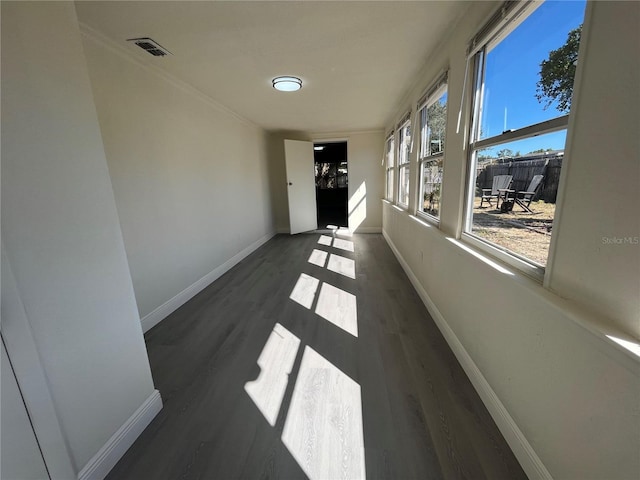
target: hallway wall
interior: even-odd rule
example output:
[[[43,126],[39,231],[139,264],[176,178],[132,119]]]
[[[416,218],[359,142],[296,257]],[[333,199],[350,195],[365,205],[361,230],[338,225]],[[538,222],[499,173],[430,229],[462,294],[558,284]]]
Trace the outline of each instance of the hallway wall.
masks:
[[[462,223],[466,162],[463,133],[455,134],[457,115],[448,115],[441,223],[439,227],[425,223],[383,200],[383,230],[426,303],[468,372],[530,477],[635,479],[640,471],[640,431],[637,427],[637,411],[640,394],[640,358],[612,340],[610,336],[640,345],[640,247],[636,244],[604,244],[603,237],[635,237],[640,230],[638,183],[640,176],[640,145],[638,141],[640,100],[637,87],[640,82],[638,62],[619,62],[619,58],[638,59],[640,7],[634,2],[593,2],[588,4],[569,130],[558,216],[554,219],[552,249],[544,286],[458,240]],[[449,66],[449,103],[457,114],[463,89],[466,44],[495,7],[477,2],[428,61],[393,119],[411,107],[441,70]],[[412,185],[417,185],[417,168],[412,168]]]
[[[3,283],[2,322],[3,336],[18,322],[25,322],[37,348],[31,361],[40,365],[46,376],[45,388],[53,401],[58,419],[46,418],[48,426],[57,420],[67,445],[42,445],[43,450],[60,449],[77,474],[155,391],[140,324],[121,231],[88,75],[73,2],[2,2],[2,185],[2,239],[24,312],[8,309],[4,278]],[[8,354],[13,359],[22,353],[23,344],[6,337]],[[32,384],[37,378],[32,369],[19,377],[18,382]],[[27,403],[32,406],[43,400],[38,397]]]
[[[261,128],[229,112],[192,88],[146,65],[95,32],[83,27],[83,42],[108,163],[139,311],[146,330],[220,275],[244,253],[270,238],[274,230],[268,179],[267,136]]]

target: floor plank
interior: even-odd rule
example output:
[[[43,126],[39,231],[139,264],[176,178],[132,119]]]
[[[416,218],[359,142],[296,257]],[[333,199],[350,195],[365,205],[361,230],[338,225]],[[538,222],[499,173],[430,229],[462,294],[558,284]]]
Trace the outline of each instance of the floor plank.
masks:
[[[415,291],[381,235],[357,235],[338,239],[316,234],[275,237],[145,335],[154,379],[165,404],[161,412],[109,474],[109,479],[188,479],[279,478],[458,479],[518,479],[526,477]]]

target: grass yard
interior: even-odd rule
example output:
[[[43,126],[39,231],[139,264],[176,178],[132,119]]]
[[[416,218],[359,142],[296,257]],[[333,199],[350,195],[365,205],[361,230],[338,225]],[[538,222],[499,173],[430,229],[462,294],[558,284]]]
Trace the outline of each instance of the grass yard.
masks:
[[[511,212],[503,213],[496,209],[495,200],[492,206],[485,204],[481,209],[480,204],[480,198],[476,198],[474,202],[473,223],[473,233],[480,237],[526,257],[542,265],[546,265],[547,256],[550,243],[552,226],[555,210],[555,204],[547,203],[540,201],[532,202],[530,206],[533,213],[526,212],[516,204]]]

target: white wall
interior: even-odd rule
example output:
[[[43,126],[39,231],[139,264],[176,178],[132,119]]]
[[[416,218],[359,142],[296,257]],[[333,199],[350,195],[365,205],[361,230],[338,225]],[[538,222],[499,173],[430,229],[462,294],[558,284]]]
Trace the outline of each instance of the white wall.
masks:
[[[640,114],[640,7],[637,2],[608,3],[594,2],[589,34],[585,39],[586,56],[578,92],[579,98],[573,110],[573,130],[568,139],[569,161],[565,167],[566,181],[562,188],[562,208],[556,222],[559,227],[549,286],[562,297],[573,299],[599,314],[624,331],[640,339],[640,197]]]
[[[83,34],[84,46],[115,196],[140,315],[143,319],[159,309],[165,314],[170,312],[160,307],[172,300],[176,307],[191,296],[181,292],[195,284],[201,287],[215,279],[215,275],[198,282],[255,242],[264,241],[274,230],[269,189],[266,135],[263,130],[224,111],[193,90],[141,64],[112,44],[89,31]]]
[[[640,473],[640,434],[637,417],[640,382],[640,360],[605,337],[605,333],[630,340],[638,339],[639,246],[603,247],[601,236],[638,236],[638,109],[638,3],[594,2],[585,23],[584,55],[580,58],[582,77],[577,80],[569,139],[561,216],[554,222],[555,252],[547,273],[550,290],[507,267],[496,268],[451,240],[460,235],[465,167],[464,138],[454,133],[464,74],[466,42],[490,14],[492,5],[474,3],[449,37],[427,62],[413,89],[406,96],[389,125],[411,106],[445,66],[450,65],[448,131],[440,229],[427,225],[383,201],[383,229],[431,309],[460,359],[468,358],[480,371],[472,380],[496,394],[482,397],[514,450],[532,478],[549,472],[555,478],[570,479],[601,478],[637,479]],[[412,185],[416,184],[417,168],[412,169]],[[507,416],[498,418],[502,407]]]
[[[283,143],[285,139],[312,141],[347,141],[349,218],[349,227],[360,233],[380,232],[382,227],[382,210],[379,199],[383,196],[384,169],[381,164],[384,142],[383,130],[372,132],[347,132],[325,133],[295,132],[275,132],[270,135],[269,144],[269,160],[271,168],[271,188],[275,222],[278,232],[289,232],[289,222],[286,183],[286,174]]]
[[[52,399],[77,473],[130,417],[154,391],[110,180],[83,52],[74,6],[72,2],[22,3],[2,2],[2,239],[15,281],[48,383]],[[3,316],[3,336],[7,325],[16,319]],[[8,341],[7,350],[12,358],[12,352]]]
[[[28,414],[13,371],[3,343],[0,345],[1,355],[0,368],[1,366],[0,411],[2,427],[0,434],[0,478],[6,479],[37,480],[47,478],[46,467],[39,449],[35,435],[29,419]]]

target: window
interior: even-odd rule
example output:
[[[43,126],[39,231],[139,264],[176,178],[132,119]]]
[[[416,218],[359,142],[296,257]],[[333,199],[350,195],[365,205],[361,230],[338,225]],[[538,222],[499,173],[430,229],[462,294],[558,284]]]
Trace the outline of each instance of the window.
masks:
[[[394,192],[394,171],[395,161],[394,157],[395,151],[394,133],[392,132],[386,141],[386,152],[385,156],[386,162],[386,199],[393,202]]]
[[[409,161],[410,155],[411,129],[411,123],[408,114],[405,121],[404,120],[399,128],[398,162],[398,203],[404,207],[408,207],[409,194],[410,172],[410,165]]]
[[[470,50],[475,66],[473,116],[469,144],[470,161],[464,237],[508,262],[518,266],[531,275],[541,277],[544,272],[552,233],[559,174],[562,163],[581,25],[584,17],[585,1],[577,2],[506,2],[501,10],[473,41]]]
[[[426,214],[428,219],[439,219],[445,140],[445,135],[447,115],[447,75],[445,74],[428,92],[419,104],[420,138],[419,161],[419,182],[420,186],[417,211],[422,214]]]

